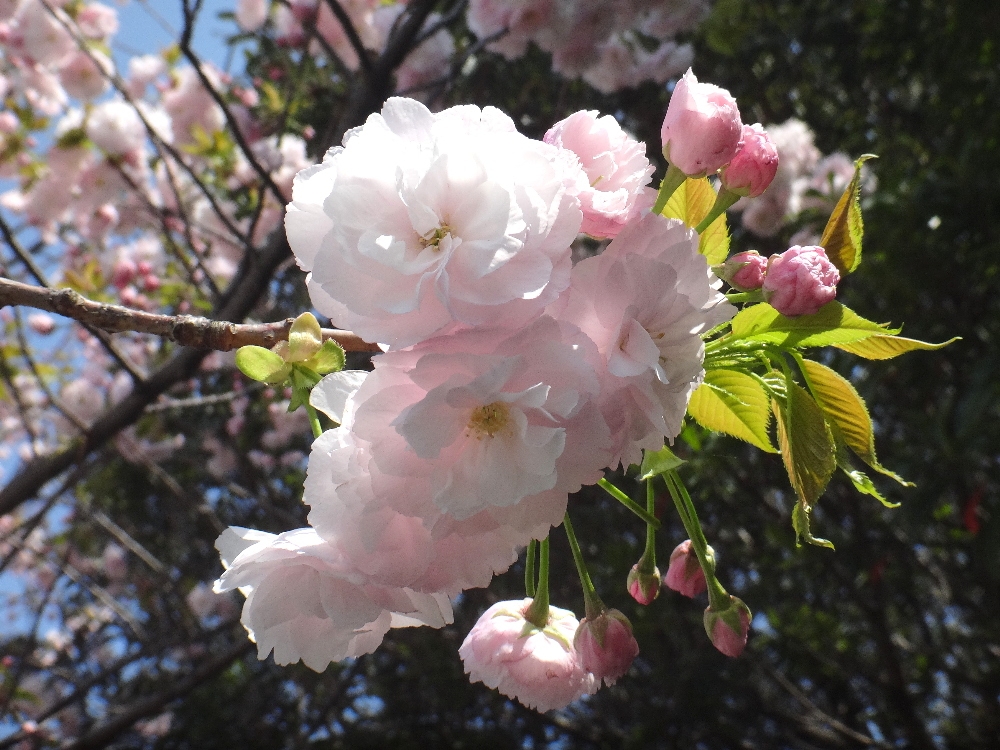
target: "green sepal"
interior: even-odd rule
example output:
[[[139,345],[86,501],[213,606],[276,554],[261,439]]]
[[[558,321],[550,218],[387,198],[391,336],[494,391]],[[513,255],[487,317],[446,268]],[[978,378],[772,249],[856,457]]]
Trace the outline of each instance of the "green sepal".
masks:
[[[669,447],[665,446],[657,451],[645,451],[640,468],[640,474],[639,479],[646,480],[673,470],[685,463],[685,461],[676,456]]]
[[[944,342],[935,344],[902,337],[886,335],[877,335],[858,341],[847,343],[833,344],[838,348],[869,360],[886,360],[914,350],[938,350],[961,339],[961,337],[954,337]]]
[[[692,393],[687,412],[701,425],[711,430],[724,433],[745,441],[768,453],[776,453],[768,433],[771,420],[770,399],[759,381],[749,375],[738,371],[725,369],[711,369],[706,372],[704,382]]]
[[[274,385],[283,383],[289,376],[293,368],[283,360],[280,355],[266,348],[254,345],[249,345],[238,348],[235,358],[235,362],[239,370],[250,379]]]
[[[331,339],[324,342],[319,351],[304,363],[308,367],[314,370],[321,375],[325,375],[343,370],[346,363],[346,357],[345,350],[335,341]]]
[[[309,399],[311,390],[322,378],[318,373],[300,364],[292,365],[291,382],[292,380],[292,392],[288,409],[288,412],[293,412],[302,405],[309,403]]]
[[[864,319],[836,300],[825,304],[816,314],[792,317],[784,316],[767,303],[756,304],[741,311],[732,319],[732,339],[774,344],[789,348],[816,347],[851,343],[879,335],[895,335],[900,329],[889,329],[886,324],[880,324]]]
[[[819,244],[824,248],[828,257],[841,273],[850,273],[860,265],[862,250],[863,224],[860,203],[860,187],[862,166],[866,160],[878,157],[871,154],[864,154],[854,162],[855,170],[852,179],[836,205],[824,230]]]

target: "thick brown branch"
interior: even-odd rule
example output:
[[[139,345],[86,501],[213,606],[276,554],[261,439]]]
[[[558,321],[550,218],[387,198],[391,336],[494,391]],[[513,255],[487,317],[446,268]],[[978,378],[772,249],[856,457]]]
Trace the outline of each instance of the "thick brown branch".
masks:
[[[239,324],[186,315],[172,316],[145,312],[124,307],[90,301],[72,289],[49,289],[0,278],[0,307],[7,305],[22,305],[55,313],[108,332],[121,332],[126,331],[156,335],[193,348],[226,351],[249,345],[269,347],[286,338],[294,319],[290,318],[273,323],[253,324]],[[324,329],[324,337],[335,340],[348,351],[379,352],[378,346],[368,343],[349,331]]]

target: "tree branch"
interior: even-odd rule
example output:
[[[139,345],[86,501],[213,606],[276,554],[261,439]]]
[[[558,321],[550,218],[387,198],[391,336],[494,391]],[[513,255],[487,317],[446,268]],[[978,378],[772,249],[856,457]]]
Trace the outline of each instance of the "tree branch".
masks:
[[[22,305],[55,313],[107,332],[122,332],[127,331],[156,335],[192,348],[222,351],[228,351],[247,345],[270,347],[282,340],[286,340],[294,318],[272,323],[254,324],[239,324],[187,315],[172,316],[135,310],[126,307],[95,302],[87,299],[72,289],[49,289],[0,278],[0,307],[7,305]],[[324,329],[324,338],[336,340],[346,351],[379,352],[379,346],[367,343],[350,331]]]

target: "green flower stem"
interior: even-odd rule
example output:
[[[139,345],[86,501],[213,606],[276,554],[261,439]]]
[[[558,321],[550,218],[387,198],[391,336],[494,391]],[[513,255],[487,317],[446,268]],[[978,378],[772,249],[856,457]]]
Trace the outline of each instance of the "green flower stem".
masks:
[[[724,188],[717,194],[714,205],[706,216],[694,230],[699,234],[703,233],[715,220],[738,200],[741,196]]]
[[[660,522],[652,513],[648,512],[632,500],[627,495],[604,478],[598,480],[598,485],[610,495],[621,503],[649,525],[657,529],[661,526]]]
[[[640,574],[651,575],[654,571],[656,567],[655,538],[656,529],[651,525],[647,523],[646,536],[646,542],[643,554],[638,563],[638,570]],[[654,516],[655,508],[655,496],[653,486],[652,479],[646,480],[647,512],[650,516]]]
[[[544,629],[548,623],[549,615],[549,538],[540,542],[540,552],[538,586],[532,602],[525,613],[526,620],[540,629]]]
[[[304,405],[308,416],[309,421],[313,434],[314,439],[319,437],[322,435],[323,431],[316,409],[310,404],[307,401]]]
[[[580,580],[585,600],[585,617],[591,621],[605,612],[607,608],[597,593],[585,564],[579,544],[575,535],[568,511],[564,517],[563,525],[571,550]]]
[[[703,531],[691,498],[676,472],[671,470],[663,475],[670,493],[695,552],[706,579],[710,608],[718,610],[730,607],[730,597],[716,577],[714,555],[710,555],[707,540]]]
[[[754,290],[756,291],[730,293],[725,295],[727,300],[728,301],[733,304],[750,303],[755,303],[763,301],[763,296],[760,291]]]
[[[536,590],[536,578],[535,573],[538,542],[532,539],[528,544],[526,553],[525,572],[525,589],[527,597],[534,597]]]
[[[681,170],[672,164],[670,164],[664,177],[659,189],[656,201],[652,210],[655,214],[661,214],[671,196],[682,183],[688,178]]]

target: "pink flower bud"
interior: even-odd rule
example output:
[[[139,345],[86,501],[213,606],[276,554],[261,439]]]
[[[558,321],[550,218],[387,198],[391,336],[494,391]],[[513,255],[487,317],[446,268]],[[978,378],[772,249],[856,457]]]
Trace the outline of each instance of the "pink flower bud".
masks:
[[[43,335],[51,334],[55,327],[55,323],[51,316],[41,313],[36,313],[29,316],[27,320],[29,327],[36,333]]]
[[[627,578],[627,587],[630,594],[639,604],[647,605],[656,599],[659,594],[661,579],[659,570],[655,566],[652,573],[640,573],[638,562],[631,570]]]
[[[161,283],[159,277],[151,273],[143,276],[143,289],[147,292],[154,292],[160,287]]]
[[[667,587],[688,597],[693,598],[706,590],[707,586],[705,577],[690,540],[686,540],[675,548],[671,555],[668,570],[664,582]]]
[[[761,125],[743,125],[742,134],[742,144],[730,163],[722,168],[721,179],[723,187],[731,192],[748,197],[755,197],[763,193],[773,180],[777,171],[779,160],[777,148]]]
[[[574,646],[580,658],[583,668],[599,681],[603,679],[606,685],[612,685],[627,672],[632,662],[639,652],[639,647],[633,635],[631,624],[627,617],[617,609],[609,609],[593,620],[583,619],[574,637]]]
[[[112,273],[111,283],[117,288],[124,291],[124,289],[135,277],[137,273],[137,269],[136,265],[133,261],[126,259],[120,259],[114,266]]]
[[[707,634],[715,647],[724,654],[734,658],[739,656],[743,651],[746,645],[751,619],[751,614],[749,609],[743,601],[731,595],[729,605],[726,609],[714,610],[710,607],[705,610],[704,623]]]
[[[817,246],[793,246],[783,253],[770,256],[763,286],[764,299],[783,315],[796,316],[816,313],[824,305],[836,298],[836,287],[840,279],[839,271],[828,259],[824,248]]]
[[[722,266],[713,267],[717,275],[727,281],[731,286],[742,291],[753,291],[761,288],[764,282],[768,261],[756,251],[751,250],[735,254],[726,260]]]
[[[674,87],[661,129],[663,152],[668,161],[689,176],[698,177],[714,173],[733,159],[741,145],[742,125],[737,104],[729,92],[715,85],[698,82],[690,68]]]
[[[19,122],[17,116],[8,111],[0,112],[0,132],[7,134],[14,134],[17,130]]]

